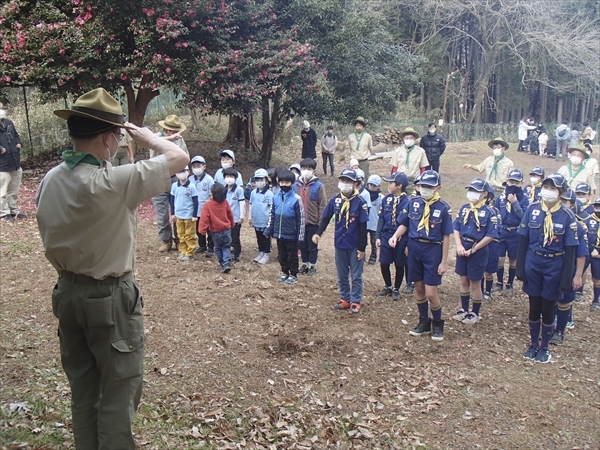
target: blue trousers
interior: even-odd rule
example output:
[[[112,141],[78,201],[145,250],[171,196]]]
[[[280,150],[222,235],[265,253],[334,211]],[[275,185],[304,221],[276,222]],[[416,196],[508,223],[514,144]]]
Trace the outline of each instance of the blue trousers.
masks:
[[[318,231],[318,225],[306,224],[305,227],[305,236],[304,241],[299,242],[299,248],[301,251],[302,263],[306,264],[307,263],[314,265],[317,263],[318,255],[318,246],[312,240],[313,235]]]
[[[338,279],[338,283],[341,299],[354,303],[360,303],[363,295],[363,278],[364,258],[358,261],[357,254],[357,249],[343,249],[335,248],[335,260]]]
[[[230,249],[232,242],[231,230],[225,230],[218,232],[212,233],[212,238],[214,245],[214,250],[217,256],[219,263],[222,267],[231,265],[231,249]]]

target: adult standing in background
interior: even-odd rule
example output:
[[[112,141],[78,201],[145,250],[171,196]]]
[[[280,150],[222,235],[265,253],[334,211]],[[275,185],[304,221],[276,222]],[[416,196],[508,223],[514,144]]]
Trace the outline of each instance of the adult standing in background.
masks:
[[[424,149],[415,144],[415,140],[419,138],[419,134],[412,128],[408,127],[400,135],[404,142],[402,146],[395,149],[391,161],[392,169],[392,173],[402,172],[407,175],[409,182],[406,191],[408,195],[412,195],[414,191],[414,180],[430,165]]]
[[[557,141],[557,147],[555,159],[558,161],[564,161],[566,156],[568,146],[571,136],[571,131],[568,125],[569,122],[567,120],[563,120],[561,124],[557,128],[555,132],[555,136]]]
[[[428,128],[428,132],[426,135],[422,136],[419,144],[425,151],[428,160],[430,165],[426,168],[434,170],[439,174],[440,170],[440,159],[446,148],[446,142],[442,135],[438,133],[435,123],[429,123]]]
[[[523,117],[519,124],[518,129],[518,136],[519,144],[517,152],[523,152],[527,151],[526,145],[525,141],[526,141],[528,137],[529,131],[536,129],[536,125],[533,125],[533,120],[527,117]]]
[[[326,175],[327,173],[327,165],[329,161],[329,163],[331,176],[334,176],[334,155],[337,148],[338,142],[337,136],[333,132],[333,126],[329,125],[326,132],[323,136],[321,140],[322,153],[323,161],[323,174]]]
[[[369,158],[372,154],[373,144],[371,135],[363,130],[366,126],[365,120],[361,115],[352,121],[355,131],[349,135],[348,142],[350,154],[350,159],[355,158],[357,161],[360,169],[362,169],[367,180],[369,176]]]
[[[124,137],[119,143],[119,147],[117,152],[111,162],[113,166],[118,166],[133,163],[135,162],[135,154],[137,149],[137,145],[130,136],[129,134],[125,133]]]
[[[593,167],[585,165],[586,160],[589,159],[589,154],[581,147],[571,147],[568,149],[569,155],[569,163],[559,168],[557,172],[564,177],[569,188],[574,190],[579,183],[584,182],[590,186],[595,193],[596,191],[596,187]]]
[[[20,162],[21,141],[18,133],[12,121],[6,117],[6,111],[0,108],[0,219],[12,223],[16,219],[26,219],[25,215],[20,213],[18,205],[18,195],[20,190],[22,174],[22,170]]]
[[[38,225],[46,257],[58,273],[59,279],[52,293],[52,311],[58,319],[61,360],[71,388],[72,424],[75,448],[80,449],[135,449],[131,426],[142,394],[144,341],[143,303],[134,273],[137,226],[137,207],[146,199],[170,188],[170,177],[189,162],[189,157],[176,145],[153,134],[150,130],[125,123],[120,103],[102,88],[86,93],[77,99],[71,109],[54,111],[57,116],[66,119],[74,150],[62,152],[63,163],[49,171],[41,182],[36,197]],[[115,167],[109,162],[117,151],[125,127],[135,142],[146,148],[153,148],[157,156],[139,163]]]
[[[500,137],[498,137],[488,142],[488,146],[492,149],[493,154],[485,159],[478,165],[465,164],[463,168],[470,169],[481,173],[486,172],[486,180],[494,189],[496,193],[504,193],[504,184],[507,180],[509,172],[514,168],[514,163],[505,156],[505,151],[509,149],[509,144]]]
[[[158,234],[159,238],[162,242],[158,252],[168,252],[172,247],[174,242],[177,247],[178,241],[176,227],[170,220],[170,186],[169,191],[161,193],[151,198],[155,211]],[[164,120],[157,122],[161,129],[156,135],[161,138],[172,142],[185,152],[189,156],[187,146],[181,134],[187,128],[177,115],[169,115]],[[156,157],[156,151],[150,148],[150,158]],[[171,176],[172,184],[178,181],[176,176]],[[181,167],[176,170],[181,172]]]
[[[309,122],[305,120],[303,123],[303,130],[301,131],[302,147],[302,159],[309,158],[316,160],[317,156],[316,152],[317,136],[316,131],[311,127]]]

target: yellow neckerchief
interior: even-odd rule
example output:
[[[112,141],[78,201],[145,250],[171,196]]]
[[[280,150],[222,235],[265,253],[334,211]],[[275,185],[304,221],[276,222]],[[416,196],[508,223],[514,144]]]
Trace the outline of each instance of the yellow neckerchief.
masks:
[[[392,214],[392,223],[394,227],[396,223],[397,211],[397,206],[402,196],[406,195],[405,191],[404,193],[403,191],[399,196],[394,195],[394,200]]]
[[[512,209],[512,205],[510,201],[509,202],[508,197],[505,193],[506,201],[506,206],[507,213],[510,213]]]
[[[418,231],[424,228],[428,236],[429,232],[429,228],[430,208],[431,205],[440,199],[439,192],[436,192],[432,198],[428,201],[423,200],[425,204],[423,212],[422,217],[418,225],[417,230]]]
[[[480,199],[477,203],[469,203],[470,207],[467,211],[464,218],[463,223],[464,224],[466,225],[468,221],[470,213],[473,213],[474,218],[476,225],[479,230],[480,226],[480,222],[478,212],[479,212],[479,208],[484,205],[487,199],[483,198],[484,199]]]
[[[350,202],[360,194],[355,188],[353,191],[350,197],[346,197],[343,193],[339,196],[343,199],[343,204],[340,210],[338,221],[339,222],[345,213],[345,226],[348,230],[349,225],[350,209]]]
[[[553,223],[552,214],[558,211],[561,206],[561,202],[559,201],[550,209],[543,200],[541,203],[542,212],[543,210],[546,214],[544,221],[544,239],[543,248],[547,245],[551,244],[555,237],[553,227]]]
[[[529,197],[529,202],[532,203],[535,201],[535,194],[536,188],[541,186],[542,184],[542,182],[541,181],[534,185],[532,183],[532,185]]]

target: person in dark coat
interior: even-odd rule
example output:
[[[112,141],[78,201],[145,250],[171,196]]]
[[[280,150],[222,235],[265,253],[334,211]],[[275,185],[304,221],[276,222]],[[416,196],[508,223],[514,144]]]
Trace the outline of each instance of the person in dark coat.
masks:
[[[446,148],[446,142],[442,135],[438,133],[435,123],[430,123],[428,126],[428,133],[422,136],[420,142],[420,146],[425,150],[427,158],[431,165],[425,169],[431,169],[439,173],[440,165],[440,159]]]
[[[21,184],[22,172],[20,161],[21,141],[18,133],[13,122],[6,117],[6,111],[0,108],[0,220],[4,220],[10,222],[14,222],[15,218],[22,219],[27,217],[20,212],[17,201]]]
[[[302,143],[302,159],[309,158],[316,160],[317,156],[316,149],[317,139],[317,135],[315,130],[310,127],[310,123],[306,119],[303,123],[304,128],[301,133]]]

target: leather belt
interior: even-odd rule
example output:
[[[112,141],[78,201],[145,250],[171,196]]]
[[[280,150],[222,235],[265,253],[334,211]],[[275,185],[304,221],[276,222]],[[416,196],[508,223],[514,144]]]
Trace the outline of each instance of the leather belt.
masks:
[[[532,250],[534,254],[538,255],[539,256],[550,258],[553,258],[562,256],[566,253],[564,251],[560,252],[550,253],[545,253],[533,250]]]
[[[86,275],[78,274],[68,271],[59,271],[59,277],[76,283],[93,284],[116,284],[122,281],[125,281],[133,278],[133,272],[128,272],[119,277],[108,277],[102,280],[99,280]]]
[[[518,229],[518,226],[512,227],[503,227],[505,226],[501,227],[505,230],[509,231],[513,231]]]
[[[433,241],[425,239],[417,238],[413,240],[415,240],[418,242],[422,243],[431,244],[438,244],[438,245],[442,244],[442,241]]]
[[[477,243],[478,241],[474,239],[462,236],[461,235],[462,240],[463,240],[470,243]]]

